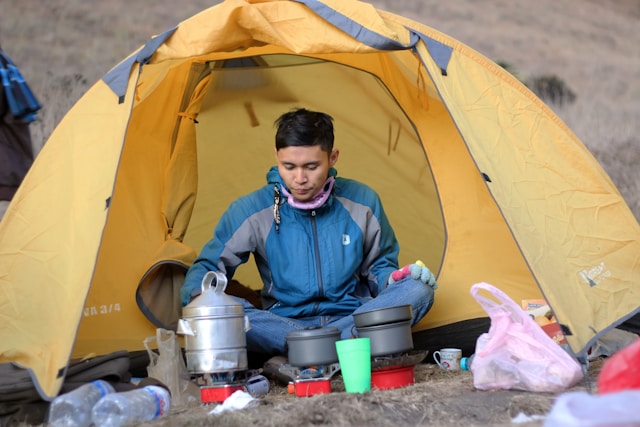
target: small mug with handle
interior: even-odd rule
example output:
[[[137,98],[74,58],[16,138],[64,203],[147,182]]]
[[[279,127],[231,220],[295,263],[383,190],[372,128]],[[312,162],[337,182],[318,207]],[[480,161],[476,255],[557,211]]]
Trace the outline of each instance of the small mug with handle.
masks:
[[[441,368],[446,370],[455,371],[460,369],[460,362],[462,355],[462,350],[455,348],[444,348],[434,352],[433,357],[436,362]]]

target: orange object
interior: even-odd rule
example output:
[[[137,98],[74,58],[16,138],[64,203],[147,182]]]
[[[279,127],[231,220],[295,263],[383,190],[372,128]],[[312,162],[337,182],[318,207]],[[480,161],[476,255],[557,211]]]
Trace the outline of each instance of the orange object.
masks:
[[[525,310],[553,341],[560,345],[566,345],[567,341],[566,338],[562,332],[561,328],[551,310],[545,299],[527,299],[522,301],[522,309]]]

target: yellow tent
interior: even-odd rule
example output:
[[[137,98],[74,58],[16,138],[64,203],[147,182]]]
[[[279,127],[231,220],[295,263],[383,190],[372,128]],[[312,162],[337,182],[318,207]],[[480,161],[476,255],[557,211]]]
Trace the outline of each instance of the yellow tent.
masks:
[[[198,14],[153,39],[114,68],[79,100],[51,135],[0,224],[0,363],[12,362],[29,370],[44,399],[58,394],[69,358],[122,350],[143,350],[143,338],[154,335],[156,326],[173,322],[181,314],[177,293],[185,271],[210,235],[221,213],[233,199],[262,185],[273,160],[273,122],[280,114],[297,106],[324,111],[335,117],[337,147],[341,149],[340,175],[365,181],[380,193],[401,245],[401,264],[421,259],[437,273],[439,286],[434,306],[415,333],[487,316],[468,292],[472,283],[491,282],[515,300],[545,297],[565,330],[570,347],[579,357],[602,334],[639,311],[640,227],[615,186],[585,147],[551,110],[514,77],[473,49],[425,25],[353,0],[228,0]],[[254,266],[245,265],[234,278],[254,287],[261,286]]]

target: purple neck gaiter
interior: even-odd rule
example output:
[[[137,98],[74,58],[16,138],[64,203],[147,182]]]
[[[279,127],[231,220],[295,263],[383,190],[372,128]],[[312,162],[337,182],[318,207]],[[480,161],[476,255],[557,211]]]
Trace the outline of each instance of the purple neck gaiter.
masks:
[[[292,207],[305,210],[309,210],[316,209],[323,205],[327,200],[332,190],[335,180],[334,176],[330,176],[325,182],[321,191],[312,199],[310,201],[304,202],[297,201],[288,191],[283,185],[282,190],[283,194],[287,197],[288,202]]]

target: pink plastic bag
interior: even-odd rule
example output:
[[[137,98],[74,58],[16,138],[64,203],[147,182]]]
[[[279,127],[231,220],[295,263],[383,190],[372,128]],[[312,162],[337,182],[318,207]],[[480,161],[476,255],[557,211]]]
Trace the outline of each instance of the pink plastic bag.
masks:
[[[559,392],[576,384],[583,376],[581,366],[560,346],[551,339],[532,318],[502,291],[487,283],[477,283],[471,287],[471,294],[484,309],[492,320],[489,331],[478,337],[474,359],[471,368],[475,387],[482,390],[501,389],[514,389],[538,392]],[[479,295],[479,291],[486,291],[492,298]]]

